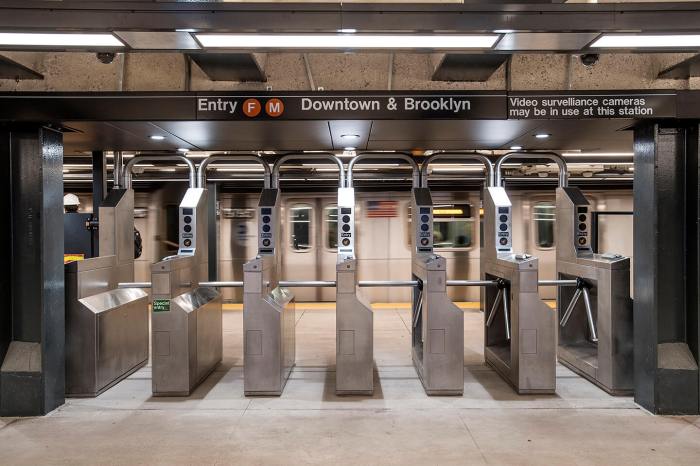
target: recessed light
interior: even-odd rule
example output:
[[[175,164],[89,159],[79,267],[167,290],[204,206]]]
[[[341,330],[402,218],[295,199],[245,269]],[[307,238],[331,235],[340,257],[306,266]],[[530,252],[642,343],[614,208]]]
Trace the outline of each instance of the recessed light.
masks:
[[[183,29],[178,29],[174,30],[177,32],[192,33],[198,32],[197,31],[197,29],[185,28]]]
[[[498,29],[493,31],[493,32],[499,34],[505,34],[514,33],[517,31],[513,29]]]
[[[337,32],[347,34],[352,34],[357,32],[357,29],[353,28],[341,28],[343,29],[338,29]]]
[[[664,35],[619,34],[604,34],[591,44],[590,48],[683,48],[700,47],[700,35],[696,34],[692,35],[682,34]]]
[[[158,140],[158,141],[166,139],[165,138],[165,137],[161,135],[152,135],[151,134],[150,139],[154,140]]]
[[[513,145],[515,146],[510,146],[510,150],[516,150],[514,151],[520,150],[524,149],[522,148],[524,147],[517,145]]]
[[[537,133],[536,135],[535,133],[535,138],[540,139],[546,139],[550,137],[550,134],[544,133]]]
[[[113,35],[108,33],[95,33],[91,34],[77,33],[0,33],[0,45],[11,46],[37,46],[60,47],[124,47],[123,43]]]
[[[183,153],[188,153],[189,151],[189,149],[185,148],[178,148],[177,151]]]
[[[347,151],[354,151],[357,149],[354,147],[348,146],[350,147],[344,147],[344,150]]]
[[[340,137],[343,139],[359,139],[360,137],[360,135],[356,134],[342,134]]]
[[[203,47],[218,48],[247,49],[472,49],[476,48],[487,49],[492,47],[500,36],[495,34],[473,35],[436,35],[360,34],[196,34],[197,39]]]

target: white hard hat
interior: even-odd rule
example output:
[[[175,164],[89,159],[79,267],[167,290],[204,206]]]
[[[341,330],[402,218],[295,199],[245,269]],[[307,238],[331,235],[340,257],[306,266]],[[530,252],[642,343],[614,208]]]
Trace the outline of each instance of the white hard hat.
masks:
[[[64,196],[63,200],[64,206],[78,206],[80,205],[80,201],[77,195],[70,193],[65,195]]]

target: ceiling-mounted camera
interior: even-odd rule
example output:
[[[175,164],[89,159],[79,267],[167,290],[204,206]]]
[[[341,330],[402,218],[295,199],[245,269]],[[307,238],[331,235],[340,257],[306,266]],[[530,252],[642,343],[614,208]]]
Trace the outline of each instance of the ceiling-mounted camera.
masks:
[[[104,64],[110,64],[113,62],[116,55],[114,52],[97,52],[96,56],[99,61]]]
[[[583,54],[579,56],[582,64],[588,67],[594,66],[599,60],[599,54]]]

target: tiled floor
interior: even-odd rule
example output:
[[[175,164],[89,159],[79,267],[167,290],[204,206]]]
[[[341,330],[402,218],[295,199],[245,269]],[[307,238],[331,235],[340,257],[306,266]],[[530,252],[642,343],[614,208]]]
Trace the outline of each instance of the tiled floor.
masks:
[[[173,464],[561,464],[700,464],[700,419],[690,417],[654,417],[637,408],[630,398],[614,398],[559,366],[557,396],[519,396],[482,362],[482,313],[472,309],[465,310],[465,392],[463,397],[426,397],[410,362],[408,309],[375,310],[375,355],[378,377],[373,397],[337,397],[334,393],[334,310],[297,308],[297,365],[282,397],[250,398],[243,397],[241,330],[241,311],[225,312],[224,363],[188,398],[151,398],[150,393],[150,368],[145,368],[96,399],[73,399],[46,418],[0,419],[0,464],[108,464],[112,465]]]

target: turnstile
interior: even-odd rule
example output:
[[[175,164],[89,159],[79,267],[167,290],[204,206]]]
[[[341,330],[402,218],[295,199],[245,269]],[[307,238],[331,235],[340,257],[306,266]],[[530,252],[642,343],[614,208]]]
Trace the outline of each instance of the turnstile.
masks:
[[[412,255],[412,276],[418,283],[413,292],[412,315],[412,357],[414,365],[427,394],[432,395],[462,395],[464,390],[464,314],[447,296],[446,262],[443,257],[433,254],[433,218],[432,199],[428,188],[413,188],[412,193],[412,206],[411,221],[414,229]]]
[[[132,189],[113,189],[103,203],[99,210],[99,239],[101,256],[67,264],[65,269],[66,305],[66,396],[96,396],[120,381],[147,363],[149,354],[148,315],[148,294],[141,289],[118,289],[118,283],[134,281],[134,223],[133,216],[134,194]]]
[[[207,221],[206,189],[190,187],[179,207],[179,253],[152,265],[152,364],[153,368],[152,385],[153,394],[157,396],[186,396],[213,371],[222,359],[222,297],[215,288],[200,287],[199,283],[208,274],[207,259],[208,250],[206,229]]]
[[[338,197],[338,258],[336,266],[337,277],[336,288],[336,394],[364,394],[369,395],[373,393],[373,314],[369,303],[358,287],[357,264],[354,248],[354,211],[355,207],[354,188],[339,188]]]
[[[289,290],[278,286],[281,256],[277,250],[280,227],[280,192],[278,188],[266,189],[262,191],[258,207],[258,256],[244,265],[244,288],[243,311],[244,345],[244,391],[246,395],[281,395],[295,362],[295,306],[293,294]]]
[[[578,279],[578,287],[560,287],[557,296],[560,322],[558,356],[560,362],[611,394],[629,394],[633,392],[634,383],[633,362],[633,332],[632,305],[630,295],[630,259],[617,254],[594,254],[591,248],[591,206],[579,188],[564,187],[556,190],[556,217],[557,273],[559,279]]]
[[[486,363],[492,367],[520,393],[554,393],[556,385],[556,313],[538,298],[538,260],[526,254],[514,254],[512,247],[512,205],[503,187],[489,187],[484,190],[483,248],[481,252],[481,280],[497,280],[498,287],[484,287],[482,307],[485,313],[485,338],[484,355]]]

